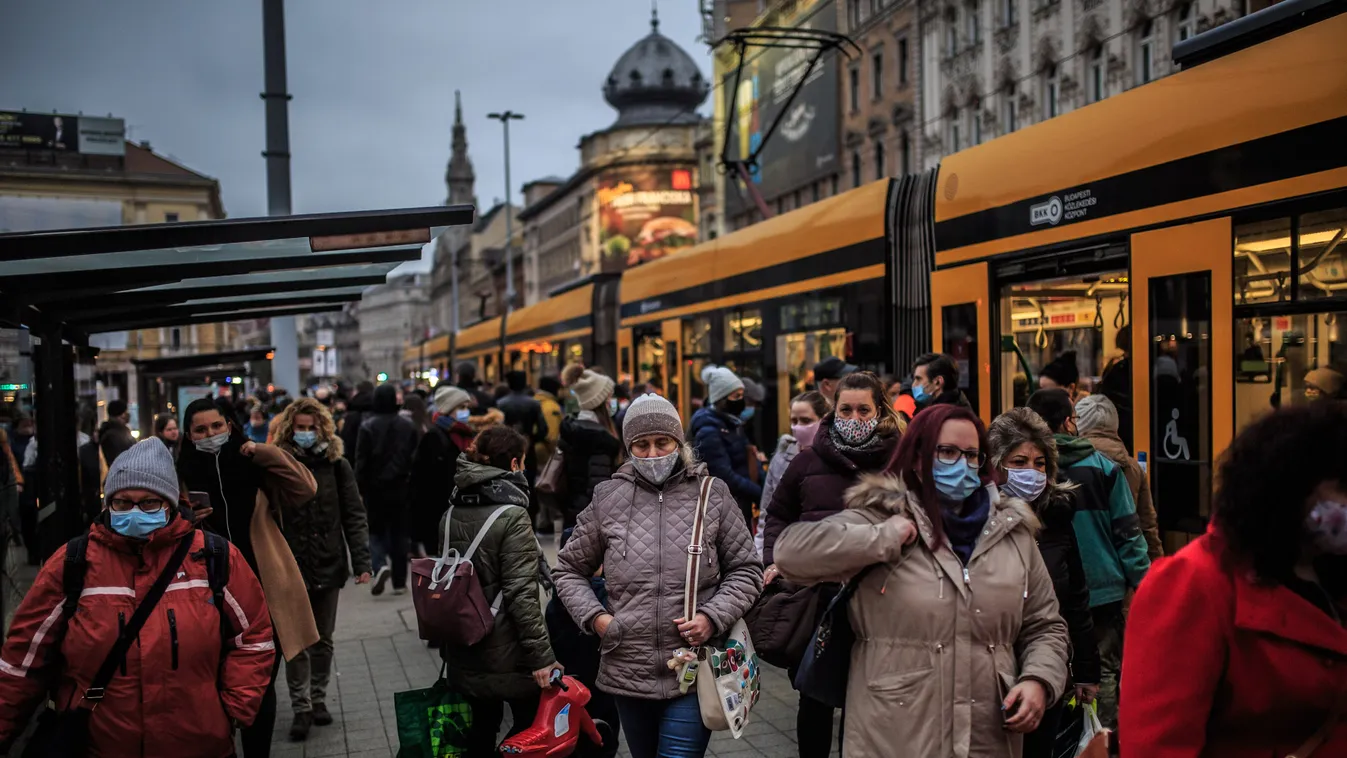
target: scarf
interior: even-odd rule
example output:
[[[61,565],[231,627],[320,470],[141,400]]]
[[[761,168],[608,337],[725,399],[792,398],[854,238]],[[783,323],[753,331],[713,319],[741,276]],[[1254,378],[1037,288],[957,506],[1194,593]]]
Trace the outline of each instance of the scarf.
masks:
[[[865,439],[859,443],[853,445],[844,440],[833,424],[829,423],[827,429],[829,438],[834,447],[848,457],[852,457],[859,454],[870,453],[882,447],[885,439],[878,433],[878,428]]]
[[[947,542],[964,565],[968,564],[979,536],[988,518],[990,510],[990,498],[985,487],[980,487],[965,503],[967,510],[961,517],[948,507],[941,508],[942,521]]]

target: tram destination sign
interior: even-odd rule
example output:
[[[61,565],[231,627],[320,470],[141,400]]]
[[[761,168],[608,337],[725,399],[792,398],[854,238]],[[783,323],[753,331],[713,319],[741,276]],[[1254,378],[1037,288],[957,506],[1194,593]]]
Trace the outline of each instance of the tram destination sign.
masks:
[[[125,123],[122,119],[86,116],[0,111],[0,148],[36,150],[94,155],[122,156],[125,152]]]

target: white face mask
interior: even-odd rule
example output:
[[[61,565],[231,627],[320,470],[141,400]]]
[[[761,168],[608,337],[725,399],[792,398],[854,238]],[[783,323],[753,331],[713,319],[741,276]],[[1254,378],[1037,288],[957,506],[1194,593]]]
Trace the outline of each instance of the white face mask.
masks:
[[[1314,545],[1323,552],[1334,555],[1347,555],[1347,504],[1329,500],[1324,500],[1315,505],[1306,518],[1305,527]]]
[[[1003,488],[1011,494],[1031,503],[1035,501],[1043,492],[1047,483],[1047,473],[1031,469],[1006,469],[1007,481]]]
[[[672,473],[679,458],[679,451],[675,450],[674,452],[664,456],[649,458],[631,457],[634,466],[639,474],[647,481],[657,486],[662,485]]]
[[[217,453],[223,448],[230,438],[230,432],[223,432],[223,433],[199,440],[195,440],[193,443],[197,450],[207,453]]]

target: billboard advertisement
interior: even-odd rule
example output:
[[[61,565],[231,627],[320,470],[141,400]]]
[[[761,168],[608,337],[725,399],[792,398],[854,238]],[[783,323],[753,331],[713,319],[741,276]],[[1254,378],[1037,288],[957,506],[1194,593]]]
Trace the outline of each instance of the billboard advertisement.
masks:
[[[615,272],[672,254],[697,244],[696,208],[691,168],[631,167],[606,173],[599,177],[597,193],[599,232],[599,271]]]
[[[122,119],[4,111],[0,111],[0,148],[12,148],[98,155],[124,156],[125,123]]]
[[[785,114],[758,157],[758,167],[751,177],[764,197],[770,198],[802,187],[840,171],[839,51],[826,52],[810,72],[809,67],[816,50],[751,47],[740,78],[733,112],[726,114],[729,120],[728,155],[732,161],[749,157],[762,143],[767,131],[784,110]],[[837,12],[832,0],[810,4],[790,26],[837,32]],[[727,189],[726,210],[732,214],[749,206],[736,190]],[[736,81],[733,68],[727,74],[720,94],[727,108]],[[786,108],[798,85],[799,92]],[[808,70],[808,80],[800,83]]]

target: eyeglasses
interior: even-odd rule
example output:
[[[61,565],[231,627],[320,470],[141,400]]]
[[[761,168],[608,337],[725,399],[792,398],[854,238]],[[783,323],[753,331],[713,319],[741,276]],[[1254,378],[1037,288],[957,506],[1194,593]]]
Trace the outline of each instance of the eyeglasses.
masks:
[[[936,450],[936,459],[947,465],[953,465],[961,459],[966,459],[969,465],[976,468],[980,468],[986,460],[985,454],[977,449],[963,450],[953,446],[939,445]]]
[[[109,499],[109,506],[112,511],[125,512],[138,507],[142,512],[149,513],[157,513],[162,510],[167,506],[167,502],[160,498],[146,498],[139,501],[134,501],[122,498]]]

